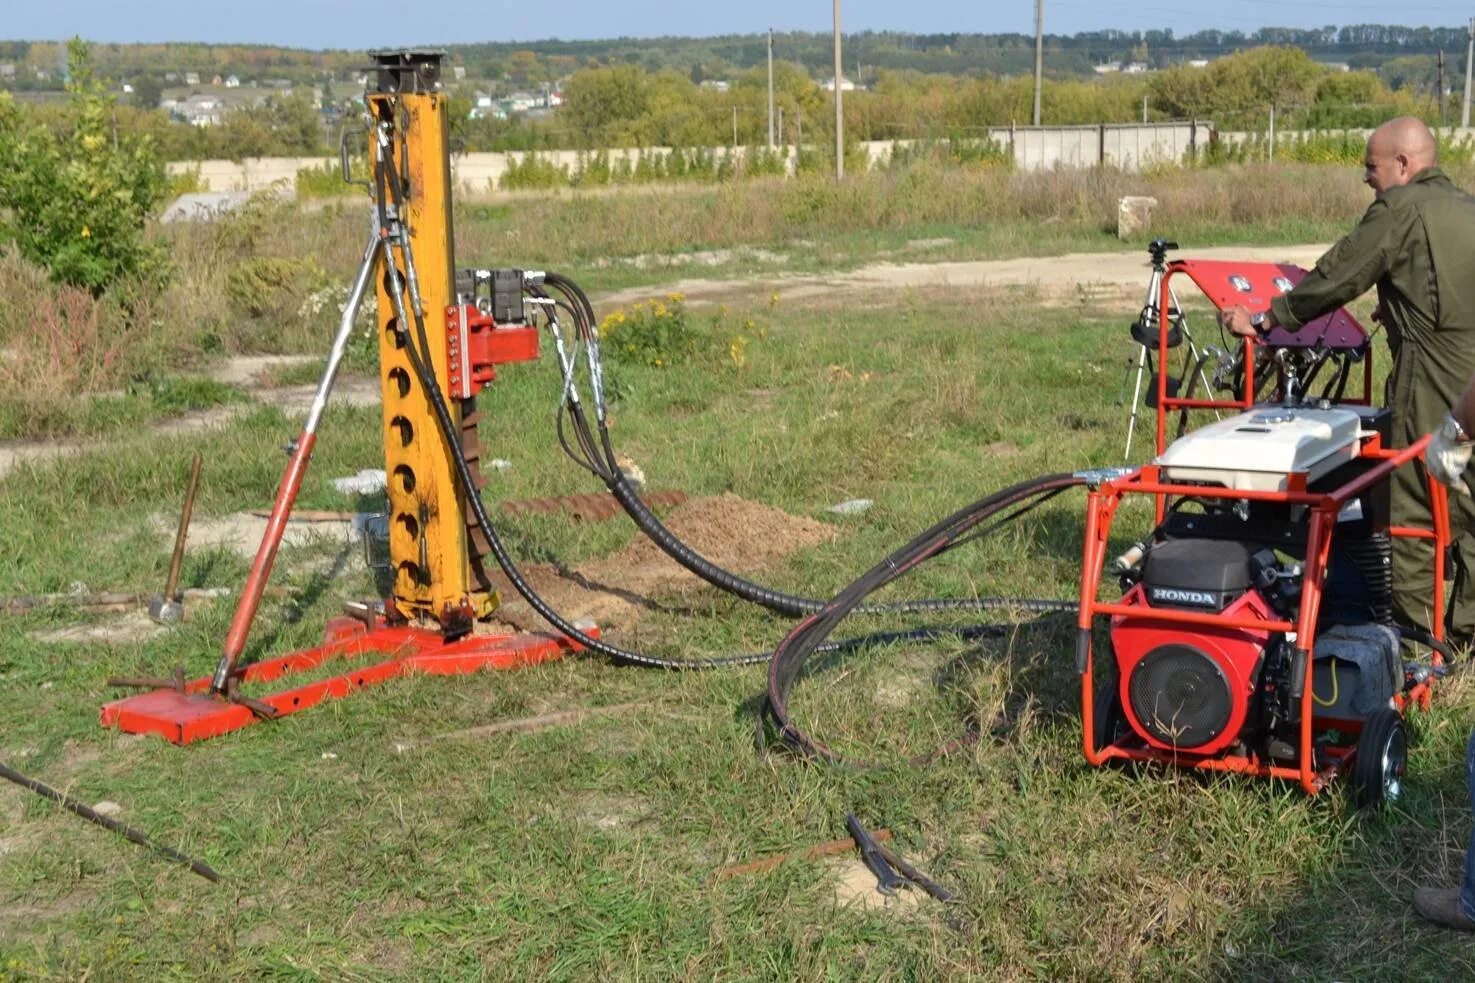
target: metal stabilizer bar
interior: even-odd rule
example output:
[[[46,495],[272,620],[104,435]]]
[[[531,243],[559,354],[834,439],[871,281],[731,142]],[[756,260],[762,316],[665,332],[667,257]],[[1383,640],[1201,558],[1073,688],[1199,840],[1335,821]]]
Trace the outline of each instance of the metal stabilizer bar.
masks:
[[[379,252],[380,240],[377,232],[371,235],[324,368],[323,374],[301,434],[295,442],[290,461],[277,490],[276,498],[246,584],[235,612],[209,691],[214,696],[230,698],[233,694],[229,684],[234,673],[271,572],[289,517],[311,457],[318,426],[347,346],[362,299],[370,282]]]

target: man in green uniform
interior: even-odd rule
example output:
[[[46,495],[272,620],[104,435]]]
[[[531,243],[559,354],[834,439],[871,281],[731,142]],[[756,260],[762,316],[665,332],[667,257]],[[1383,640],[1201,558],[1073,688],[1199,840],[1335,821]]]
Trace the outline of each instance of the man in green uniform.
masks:
[[[1220,323],[1236,335],[1249,336],[1276,326],[1292,329],[1346,304],[1376,285],[1379,300],[1373,317],[1386,328],[1393,361],[1384,401],[1392,413],[1392,445],[1400,448],[1437,429],[1475,371],[1475,198],[1456,188],[1437,166],[1436,140],[1422,121],[1406,116],[1380,125],[1367,142],[1364,179],[1376,196],[1355,229],[1334,245],[1294,289],[1274,299],[1262,318],[1239,306],[1220,312]],[[1468,496],[1452,495],[1450,499],[1455,573],[1446,622],[1447,637],[1454,645],[1469,645],[1475,634],[1475,507]],[[1395,537],[1392,561],[1395,618],[1404,625],[1429,629],[1432,611],[1433,559],[1428,541]],[[1422,461],[1398,470],[1392,477],[1391,518],[1394,525],[1430,528],[1426,472]]]

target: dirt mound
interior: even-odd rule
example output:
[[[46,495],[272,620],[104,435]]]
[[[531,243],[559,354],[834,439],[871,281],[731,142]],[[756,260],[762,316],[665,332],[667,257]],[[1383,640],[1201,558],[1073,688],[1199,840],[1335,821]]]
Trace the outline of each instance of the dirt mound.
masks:
[[[522,571],[534,590],[567,619],[591,618],[605,628],[626,627],[638,620],[643,610],[657,606],[659,597],[698,589],[704,582],[672,561],[649,539],[641,535],[620,551],[565,572],[548,565],[534,565]],[[729,494],[691,500],[671,512],[665,523],[674,535],[714,564],[738,572],[751,572],[770,567],[791,554],[834,538],[836,531],[825,523],[797,516]],[[499,574],[495,577],[503,602],[498,618],[525,630],[544,630],[547,625]]]

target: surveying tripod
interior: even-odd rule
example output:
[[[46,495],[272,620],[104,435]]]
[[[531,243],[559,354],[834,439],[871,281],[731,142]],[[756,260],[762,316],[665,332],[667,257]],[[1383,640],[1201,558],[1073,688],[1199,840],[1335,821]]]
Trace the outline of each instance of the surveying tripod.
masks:
[[[1161,354],[1161,365],[1154,369],[1151,351],[1159,346],[1160,299],[1166,267],[1166,252],[1178,249],[1178,244],[1158,237],[1148,245],[1151,262],[1151,272],[1141,313],[1130,327],[1132,339],[1139,345],[1124,457],[1129,461],[1142,393],[1144,369],[1150,380],[1146,400],[1149,407],[1156,407],[1156,386],[1150,383],[1156,372],[1166,370],[1168,358],[1166,349]],[[1168,316],[1170,323],[1165,349],[1176,348],[1186,340],[1188,345],[1188,356],[1185,362],[1184,376],[1197,375],[1206,392],[1212,390],[1204,371],[1205,359],[1191,333],[1176,292],[1170,284]],[[1169,396],[1177,396],[1179,380],[1169,376],[1167,383]],[[1123,380],[1123,393],[1125,392],[1126,376],[1132,372],[1132,364],[1129,358]]]

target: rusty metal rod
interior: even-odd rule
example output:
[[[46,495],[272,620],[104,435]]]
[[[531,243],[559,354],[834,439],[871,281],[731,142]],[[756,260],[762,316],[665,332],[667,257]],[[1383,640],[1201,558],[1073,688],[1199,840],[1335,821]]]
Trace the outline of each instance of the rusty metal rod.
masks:
[[[202,455],[197,452],[192,458],[189,480],[180,518],[163,596],[165,601],[175,601],[185,545],[198,485],[202,463]]]
[[[58,790],[0,764],[0,776],[35,793],[53,801],[82,818],[111,831],[119,833],[132,842],[188,866],[195,873],[212,882],[218,882],[221,878],[216,871],[204,863],[169,847],[156,843],[141,831],[103,815]]]
[[[754,861],[719,869],[716,874],[716,879],[721,880],[742,875],[765,872],[791,860],[800,859],[815,859],[852,852],[857,848],[853,838],[846,837],[815,845],[799,851],[772,856]],[[890,830],[884,828],[870,831],[872,839],[879,843],[883,843],[893,838]]]

